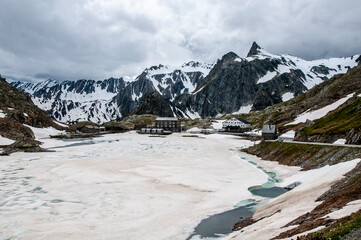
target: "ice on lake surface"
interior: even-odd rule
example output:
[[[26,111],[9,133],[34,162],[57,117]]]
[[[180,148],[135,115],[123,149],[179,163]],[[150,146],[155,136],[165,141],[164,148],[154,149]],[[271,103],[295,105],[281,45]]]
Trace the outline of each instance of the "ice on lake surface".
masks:
[[[185,239],[191,234],[200,221],[208,216],[227,211],[242,200],[255,198],[247,189],[252,186],[261,185],[267,181],[268,177],[263,171],[239,157],[250,158],[237,150],[241,146],[252,146],[252,142],[229,136],[210,135],[203,138],[185,138],[178,134],[173,134],[164,138],[151,138],[146,135],[132,133],[113,134],[85,141],[85,143],[74,141],[66,142],[54,139],[42,139],[46,147],[55,151],[42,153],[16,153],[1,159],[0,186],[0,238],[39,239],[134,239],[162,239]]]

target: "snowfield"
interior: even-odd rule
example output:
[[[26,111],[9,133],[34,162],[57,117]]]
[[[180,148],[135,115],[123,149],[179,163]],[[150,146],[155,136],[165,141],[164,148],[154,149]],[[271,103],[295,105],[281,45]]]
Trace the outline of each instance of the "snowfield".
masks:
[[[266,239],[280,231],[279,228],[294,218],[315,206],[314,200],[330,187],[331,183],[353,168],[360,159],[315,170],[299,172],[300,168],[280,165],[275,162],[266,161],[239,151],[240,148],[251,146],[253,143],[233,136],[214,134],[195,137],[184,137],[180,134],[174,134],[164,137],[151,137],[133,132],[121,134],[110,134],[100,138],[65,141],[47,138],[46,134],[57,133],[52,129],[33,129],[38,139],[52,152],[36,153],[17,153],[2,158],[0,162],[2,185],[0,189],[0,239],[156,239],[186,239],[201,220],[211,215],[231,209],[240,202],[248,199],[263,200],[263,198],[252,195],[247,189],[252,186],[260,185],[268,181],[268,176],[250,161],[254,162],[266,169],[277,173],[280,178],[285,180],[279,186],[285,186],[296,181],[303,182],[300,186],[272,200],[256,212],[257,217],[271,213],[281,208],[282,212],[265,219],[256,224],[246,228],[245,232],[236,232],[224,238],[249,239]]]
[[[211,135],[206,138],[182,137],[177,133],[163,138],[131,133],[106,135],[105,137],[81,140],[82,145],[64,146],[80,142],[45,139],[44,132],[38,130],[36,134],[39,139],[44,142],[46,147],[57,152],[33,153],[16,153],[3,158],[0,162],[2,185],[0,192],[0,238],[41,239],[185,239],[202,219],[212,214],[230,209],[240,201],[252,197],[247,187],[261,184],[267,181],[267,175],[248,162],[239,158],[237,148],[253,144],[230,136]],[[54,131],[44,129],[50,133]]]

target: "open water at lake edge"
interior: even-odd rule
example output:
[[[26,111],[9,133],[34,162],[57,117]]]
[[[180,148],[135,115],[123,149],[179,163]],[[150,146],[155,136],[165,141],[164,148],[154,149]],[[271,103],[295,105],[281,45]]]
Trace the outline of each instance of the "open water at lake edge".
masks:
[[[225,212],[216,214],[202,220],[197,226],[194,230],[193,234],[186,239],[188,240],[207,239],[207,240],[220,238],[233,232],[232,228],[236,223],[241,221],[247,218],[252,217],[258,206],[265,204],[265,201],[257,202],[251,199],[242,201],[233,209]],[[254,162],[250,161],[248,162],[254,165],[268,175],[268,181],[260,186],[254,186],[247,189],[254,195],[269,198],[274,198],[288,191],[289,190],[280,187],[276,187],[275,183],[281,182],[276,173],[268,171]],[[241,159],[246,160],[243,156]]]

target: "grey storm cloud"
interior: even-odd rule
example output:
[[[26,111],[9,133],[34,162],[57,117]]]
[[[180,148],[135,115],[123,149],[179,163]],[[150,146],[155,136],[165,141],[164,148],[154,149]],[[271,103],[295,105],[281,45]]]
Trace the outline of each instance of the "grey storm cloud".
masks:
[[[262,47],[275,54],[287,53],[308,59],[348,56],[361,53],[361,22],[358,17],[361,10],[361,1],[357,0],[340,1],[336,0],[270,0],[266,1],[256,0],[227,0],[223,1],[207,0],[192,1],[188,0],[50,0],[1,0],[0,5],[1,12],[0,17],[0,74],[14,80],[18,79],[36,81],[51,78],[60,80],[93,79],[139,75],[144,68],[161,63],[174,65],[193,60],[205,61],[210,63],[231,50],[244,57],[253,41],[257,41]]]

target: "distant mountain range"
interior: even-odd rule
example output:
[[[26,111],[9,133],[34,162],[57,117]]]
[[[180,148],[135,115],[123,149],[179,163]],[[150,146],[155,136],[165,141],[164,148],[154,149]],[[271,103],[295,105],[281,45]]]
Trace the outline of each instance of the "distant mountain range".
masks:
[[[160,115],[171,115],[187,118],[212,117],[228,114],[261,110],[267,107],[290,99],[307,91],[314,86],[339,73],[344,73],[350,68],[356,66],[359,55],[346,58],[334,58],[309,61],[289,55],[276,55],[269,53],[254,42],[246,58],[242,58],[232,52],[228,53],[213,64],[208,64],[192,61],[177,67],[162,65],[155,66],[145,69],[133,82],[126,81],[122,78],[112,78],[98,81],[92,80],[62,81],[49,80],[35,84],[22,82],[11,82],[12,85],[29,94],[36,105],[45,110],[58,121],[70,123],[76,121],[89,121],[101,123],[120,118],[129,114],[152,113],[153,109]],[[148,110],[149,103],[156,105],[159,100],[159,108],[153,106]],[[148,97],[153,98],[145,105],[141,106]],[[160,93],[154,96],[154,92]]]

